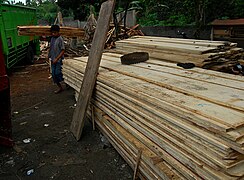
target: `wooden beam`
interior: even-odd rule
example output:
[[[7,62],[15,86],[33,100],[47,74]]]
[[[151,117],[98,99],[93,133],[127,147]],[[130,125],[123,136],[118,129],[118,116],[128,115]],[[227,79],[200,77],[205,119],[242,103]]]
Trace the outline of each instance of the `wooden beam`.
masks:
[[[93,95],[93,102],[94,106],[100,108],[105,115],[98,116],[96,111],[96,123],[99,124],[97,118],[102,117],[110,117],[113,119],[106,121],[100,121],[101,125],[107,126],[115,136],[116,142],[121,140],[125,133],[120,131],[118,134],[118,125],[147,147],[148,149],[155,154],[145,155],[144,147],[139,167],[141,175],[145,175],[142,171],[142,164],[146,162],[153,171],[160,164],[166,163],[170,167],[174,168],[181,175],[189,179],[196,176],[214,178],[220,177],[222,179],[233,176],[242,176],[243,165],[243,161],[240,161],[243,155],[230,149],[233,146],[229,143],[232,138],[226,136],[228,132],[221,132],[215,131],[212,134],[213,128],[204,125],[202,130],[197,124],[198,119],[202,122],[206,120],[209,121],[216,116],[221,113],[224,119],[236,119],[239,115],[232,118],[223,116],[225,112],[228,108],[224,107],[226,110],[220,110],[221,106],[218,107],[219,111],[208,118],[194,115],[200,112],[194,111],[191,114],[189,107],[193,107],[198,104],[204,104],[195,99],[189,104],[191,97],[189,96],[184,100],[178,96],[170,90],[163,89],[158,89],[155,85],[151,84],[147,86],[145,81],[136,81],[136,78],[129,77],[119,73],[112,72],[115,66],[110,65],[111,70],[107,71],[101,67],[108,62],[116,62],[113,58],[109,59],[107,54],[103,56],[99,75],[97,79],[96,91]],[[64,76],[68,78],[72,82],[71,87],[74,87],[78,92],[82,79],[79,79],[84,73],[86,62],[85,58],[76,58],[71,61],[64,62]],[[233,137],[243,137],[243,126],[235,130]],[[176,102],[178,107],[168,108],[175,103],[168,99],[171,97],[178,100]],[[133,147],[133,158],[135,158],[137,153],[137,149],[142,148],[135,143],[136,151]],[[161,68],[151,66],[151,68],[160,72],[164,69],[163,64]],[[134,144],[134,139],[126,135],[125,139]],[[162,157],[163,161],[153,158],[154,156]],[[133,66],[141,67],[145,68],[141,63]],[[144,159],[149,157],[150,164]],[[202,81],[202,77],[198,77],[198,82]],[[164,100],[169,103],[164,107]],[[236,148],[241,148],[242,142],[239,147],[236,143]],[[191,116],[193,123],[188,121]],[[179,104],[184,101],[184,107]],[[183,107],[187,112],[181,112]],[[128,142],[123,140],[124,143],[129,146]],[[167,96],[157,93],[162,92]],[[189,177],[189,171],[193,172]],[[143,90],[146,94],[139,92]],[[138,84],[143,84],[144,88]],[[207,113],[211,114],[211,109]],[[187,115],[187,119],[185,119],[184,115]],[[235,88],[232,87],[234,93]],[[210,106],[210,102],[206,103]],[[229,132],[233,132],[230,128]],[[232,142],[238,140],[233,139]],[[135,162],[133,162],[133,170]],[[171,66],[166,63],[167,66]]]
[[[137,177],[138,169],[141,157],[142,151],[143,150],[139,149],[138,152],[136,160],[136,164],[134,170],[133,180],[137,179]]]
[[[81,136],[84,123],[86,115],[87,107],[89,103],[95,83],[97,74],[101,59],[106,39],[110,21],[111,16],[114,8],[115,2],[114,0],[108,0],[102,4],[99,15],[97,27],[94,36],[92,43],[91,52],[90,50],[88,61],[85,72],[84,78],[82,82],[81,91],[78,98],[77,106],[74,112],[73,116],[73,120],[71,124],[71,132],[73,133],[77,140],[79,140]]]
[[[94,107],[91,103],[91,115],[92,121],[93,131],[95,131],[95,116],[94,111]]]
[[[23,36],[51,36],[51,32],[50,30],[51,26],[19,26],[17,27],[18,31],[18,35]],[[79,28],[67,27],[60,27],[60,35],[64,37],[84,37],[84,29]]]

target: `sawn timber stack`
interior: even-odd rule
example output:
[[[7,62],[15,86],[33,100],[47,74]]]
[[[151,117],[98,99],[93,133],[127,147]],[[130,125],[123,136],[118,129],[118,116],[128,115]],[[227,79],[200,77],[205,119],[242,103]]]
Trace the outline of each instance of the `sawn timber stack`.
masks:
[[[243,178],[244,172],[244,85],[244,81],[242,77],[198,68],[187,70],[181,69],[174,64],[155,59],[150,59],[146,62],[130,65],[122,65],[119,60],[122,54],[112,53],[104,53],[103,55],[94,93],[92,97],[91,105],[88,114],[89,118],[94,118],[97,125],[132,168],[134,168],[138,151],[142,150],[141,158],[138,170],[141,176],[147,179],[237,179]],[[65,82],[79,92],[79,90],[87,61],[87,57],[79,57],[81,58],[69,59],[64,61],[63,71]]]
[[[116,42],[116,48],[112,50],[115,52],[127,54],[133,52],[142,52],[140,51],[148,52],[151,58],[155,58],[170,62],[177,63],[194,63],[197,67],[230,73],[233,66],[241,62],[244,63],[244,51],[242,48],[238,48],[236,43],[232,43],[225,41],[214,41],[202,40],[190,39],[168,38],[163,37],[141,36],[134,36],[134,37]]]

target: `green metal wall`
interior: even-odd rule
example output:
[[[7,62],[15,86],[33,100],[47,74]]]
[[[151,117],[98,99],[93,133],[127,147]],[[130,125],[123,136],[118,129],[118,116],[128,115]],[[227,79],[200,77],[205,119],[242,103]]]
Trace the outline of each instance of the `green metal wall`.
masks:
[[[18,36],[17,30],[17,26],[30,25],[36,25],[37,23],[36,10],[33,8],[26,7],[14,5],[4,4],[0,4],[0,26],[2,42],[3,46],[3,50],[5,57],[6,64],[7,68],[11,67],[19,61],[25,58],[26,54],[26,48],[31,44],[32,44],[37,54],[38,52],[38,48],[36,48],[38,43],[38,37],[22,36]]]

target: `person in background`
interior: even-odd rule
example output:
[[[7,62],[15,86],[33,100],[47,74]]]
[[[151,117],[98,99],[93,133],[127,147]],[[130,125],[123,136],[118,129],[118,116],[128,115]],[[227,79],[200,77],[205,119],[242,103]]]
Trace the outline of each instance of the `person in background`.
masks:
[[[60,35],[60,27],[57,25],[52,25],[50,30],[51,30],[52,37],[50,43],[50,48],[49,52],[48,57],[51,61],[51,70],[53,82],[58,85],[58,90],[54,92],[57,93],[55,94],[62,92],[63,90],[61,83],[63,81],[62,66],[62,62],[64,58],[64,54],[65,50],[64,41],[62,37]]]

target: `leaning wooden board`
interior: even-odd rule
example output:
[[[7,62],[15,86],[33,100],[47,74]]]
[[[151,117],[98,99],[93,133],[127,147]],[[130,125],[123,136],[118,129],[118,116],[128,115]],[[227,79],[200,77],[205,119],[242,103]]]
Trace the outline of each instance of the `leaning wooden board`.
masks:
[[[81,136],[87,111],[87,108],[92,95],[93,90],[94,88],[99,67],[106,39],[110,21],[111,16],[113,12],[115,5],[115,1],[113,0],[108,0],[105,2],[103,2],[100,9],[98,21],[95,33],[93,38],[91,50],[90,50],[84,78],[81,85],[81,90],[77,103],[77,107],[74,112],[73,117],[73,118],[70,129],[72,133],[73,133],[77,140],[79,140]]]

